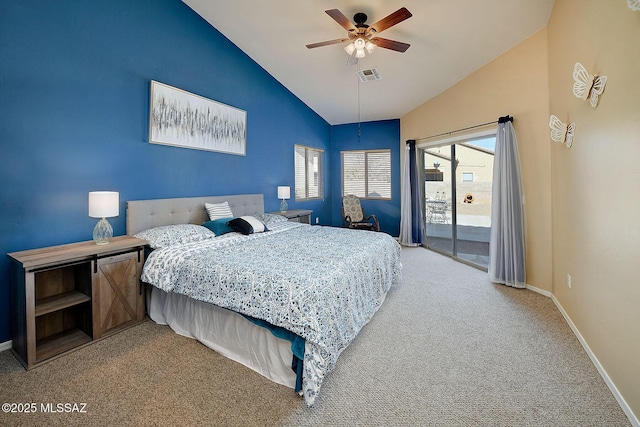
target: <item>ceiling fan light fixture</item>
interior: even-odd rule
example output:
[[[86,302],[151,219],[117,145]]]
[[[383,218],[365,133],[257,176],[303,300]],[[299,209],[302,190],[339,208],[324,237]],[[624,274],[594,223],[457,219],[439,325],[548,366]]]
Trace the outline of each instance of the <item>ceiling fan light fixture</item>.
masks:
[[[344,49],[346,53],[351,57],[347,63],[352,65],[358,63],[357,59],[364,58],[368,52],[369,55],[378,47],[402,53],[406,51],[410,46],[409,44],[388,39],[377,37],[377,34],[413,16],[404,6],[391,14],[371,25],[365,24],[367,17],[365,13],[355,13],[353,20],[355,24],[337,9],[325,10],[325,13],[347,31],[347,38],[340,38],[317,43],[308,44],[305,46],[309,49],[348,42]]]
[[[356,48],[353,42],[351,43],[349,43],[344,49],[348,55],[352,55]]]
[[[370,41],[367,41],[365,44],[365,48],[370,55],[375,49],[376,47],[376,45]]]

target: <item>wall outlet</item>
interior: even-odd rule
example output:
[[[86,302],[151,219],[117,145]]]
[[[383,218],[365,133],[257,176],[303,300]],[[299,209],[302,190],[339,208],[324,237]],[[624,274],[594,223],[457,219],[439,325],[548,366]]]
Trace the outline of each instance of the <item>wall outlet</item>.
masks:
[[[567,286],[570,290],[572,286],[571,276],[570,274],[567,274]]]
[[[316,217],[315,220],[315,224],[319,224],[319,217]]]

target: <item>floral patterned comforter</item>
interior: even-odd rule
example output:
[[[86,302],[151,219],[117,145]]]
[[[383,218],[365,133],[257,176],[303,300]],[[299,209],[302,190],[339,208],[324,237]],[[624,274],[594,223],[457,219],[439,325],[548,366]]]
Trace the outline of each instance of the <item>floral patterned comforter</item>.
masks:
[[[283,222],[270,226],[270,231],[246,236],[234,233],[198,242],[175,245],[153,251],[146,262],[141,279],[167,292],[178,293],[260,319],[294,332],[306,340],[302,391],[307,405],[313,404],[325,377],[334,367],[338,357],[382,304],[389,288],[401,280],[400,246],[392,237],[384,233],[309,225],[291,222]]]

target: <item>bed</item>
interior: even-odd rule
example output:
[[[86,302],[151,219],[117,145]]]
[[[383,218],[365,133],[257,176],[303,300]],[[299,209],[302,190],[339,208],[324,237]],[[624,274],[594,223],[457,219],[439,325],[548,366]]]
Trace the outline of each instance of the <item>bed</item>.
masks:
[[[127,234],[141,236],[150,231],[180,229],[181,239],[172,238],[149,253],[143,269],[142,280],[149,284],[148,311],[150,318],[158,323],[169,325],[176,333],[197,339],[205,345],[278,383],[296,389],[304,398],[307,406],[314,403],[326,375],[333,370],[338,357],[381,306],[389,289],[401,280],[400,247],[391,236],[381,233],[287,222],[283,216],[264,214],[263,194],[127,201]],[[232,232],[221,235],[200,232],[204,227],[197,226],[210,220],[204,203],[218,204],[227,201],[234,217],[242,217],[265,224],[265,231],[252,233]],[[198,237],[182,238],[183,228],[194,229]]]

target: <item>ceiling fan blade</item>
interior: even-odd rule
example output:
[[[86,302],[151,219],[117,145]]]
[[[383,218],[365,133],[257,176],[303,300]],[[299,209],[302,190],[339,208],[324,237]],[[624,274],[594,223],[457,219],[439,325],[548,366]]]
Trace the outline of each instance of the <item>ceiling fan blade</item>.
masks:
[[[404,53],[410,46],[410,44],[405,43],[383,38],[377,37],[371,39],[372,43],[379,47],[388,49]]]
[[[380,20],[373,24],[369,26],[368,32],[372,32],[379,33],[409,18],[413,15],[404,7],[395,12]]]
[[[307,48],[310,49],[325,46],[341,43],[349,41],[351,39],[345,38],[340,38],[342,39],[337,39],[321,42],[306,45]]]
[[[348,31],[355,31],[356,29],[355,25],[341,12],[337,9],[332,9],[324,11],[337,22],[341,26]]]

